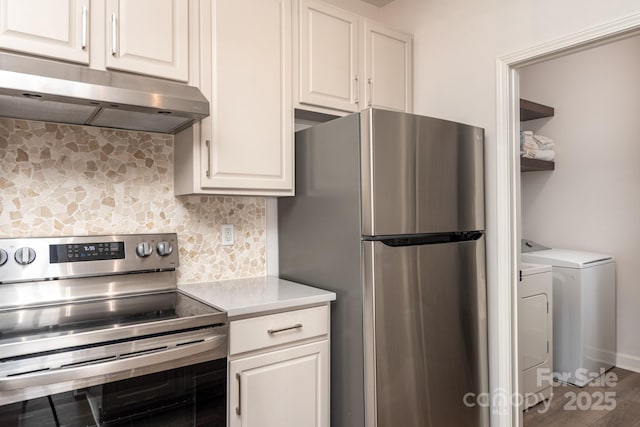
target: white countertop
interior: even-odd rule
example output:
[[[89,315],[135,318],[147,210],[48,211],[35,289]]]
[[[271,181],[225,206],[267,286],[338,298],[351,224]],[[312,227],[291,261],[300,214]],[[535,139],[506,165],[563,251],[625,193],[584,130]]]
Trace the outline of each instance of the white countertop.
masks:
[[[276,310],[292,308],[308,305],[328,302],[336,299],[336,293],[270,276],[264,276],[255,278],[237,279],[191,284],[178,284],[178,289],[206,303],[210,304],[226,311],[229,318],[242,315],[253,314],[271,310]]]

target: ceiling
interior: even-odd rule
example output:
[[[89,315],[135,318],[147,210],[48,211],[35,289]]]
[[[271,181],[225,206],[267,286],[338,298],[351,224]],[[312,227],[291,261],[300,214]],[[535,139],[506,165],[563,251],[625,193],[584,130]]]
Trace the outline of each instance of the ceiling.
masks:
[[[363,1],[374,5],[380,7],[384,6],[390,3],[395,0],[361,0]]]

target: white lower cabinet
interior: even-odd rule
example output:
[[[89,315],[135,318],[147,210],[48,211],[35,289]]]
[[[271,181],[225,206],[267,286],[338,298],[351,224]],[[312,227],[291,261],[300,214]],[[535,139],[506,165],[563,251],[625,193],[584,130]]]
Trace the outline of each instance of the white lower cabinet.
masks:
[[[229,426],[258,427],[315,427],[328,426],[329,380],[329,340],[316,342],[236,360],[230,362],[230,399]]]
[[[228,426],[235,427],[329,427],[330,370],[329,309],[327,305],[238,320],[230,321],[229,337],[230,341]]]

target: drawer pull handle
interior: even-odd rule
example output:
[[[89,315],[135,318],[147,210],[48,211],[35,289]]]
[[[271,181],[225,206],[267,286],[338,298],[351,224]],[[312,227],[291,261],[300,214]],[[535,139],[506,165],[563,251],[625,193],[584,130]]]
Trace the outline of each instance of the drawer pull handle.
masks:
[[[299,329],[303,327],[304,326],[300,323],[298,323],[292,326],[278,329],[271,329],[267,330],[267,333],[270,335],[276,334],[277,333],[295,329]]]

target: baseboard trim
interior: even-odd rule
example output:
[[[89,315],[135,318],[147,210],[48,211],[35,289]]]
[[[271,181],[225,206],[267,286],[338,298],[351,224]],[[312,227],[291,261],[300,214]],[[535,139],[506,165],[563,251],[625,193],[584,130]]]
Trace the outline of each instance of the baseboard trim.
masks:
[[[618,353],[616,359],[616,366],[620,368],[632,371],[640,374],[640,357],[623,354]]]

